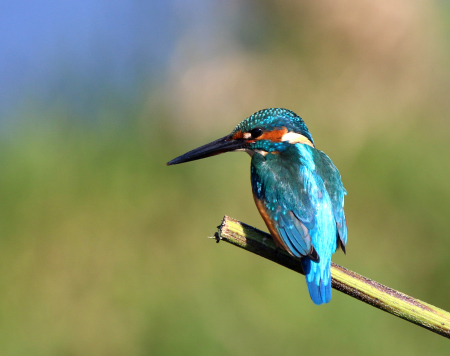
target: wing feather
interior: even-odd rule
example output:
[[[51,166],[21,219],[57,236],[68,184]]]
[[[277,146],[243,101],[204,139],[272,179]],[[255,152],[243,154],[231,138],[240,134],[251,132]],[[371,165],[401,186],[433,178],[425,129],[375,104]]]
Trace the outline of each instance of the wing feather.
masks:
[[[308,186],[301,175],[291,167],[285,166],[279,164],[269,165],[265,158],[260,155],[259,160],[254,158],[252,161],[252,184],[254,197],[258,208],[265,221],[272,233],[275,232],[275,240],[285,248],[288,252],[297,257],[308,256],[315,261],[319,261],[319,256],[315,250],[308,230],[314,227],[314,210],[309,195]]]
[[[340,174],[338,170],[327,155],[321,151],[317,150],[317,171],[320,176],[323,177],[324,184],[331,201],[333,213],[336,223],[340,245],[345,253],[345,246],[347,242],[347,228],[344,210],[344,197],[347,193],[342,183]]]
[[[347,238],[347,232],[344,212],[343,208],[345,191],[341,182],[340,174],[328,157],[320,151],[305,145],[297,146],[292,145],[281,154],[269,154],[265,156],[256,153],[252,159],[251,174],[253,193],[256,204],[275,241],[292,255],[301,258],[305,273],[309,292],[313,301],[317,304],[328,303],[331,297],[331,280],[330,269],[331,257],[339,244],[345,252],[345,245]]]

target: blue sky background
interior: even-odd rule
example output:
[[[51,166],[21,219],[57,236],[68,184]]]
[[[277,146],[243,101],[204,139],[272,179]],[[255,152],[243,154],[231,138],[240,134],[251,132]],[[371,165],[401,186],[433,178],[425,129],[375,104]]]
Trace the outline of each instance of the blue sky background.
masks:
[[[103,0],[87,0],[67,1],[45,0],[37,2],[22,0],[5,0],[0,3],[0,97],[0,116],[6,117],[8,113],[15,109],[29,99],[51,104],[54,100],[64,98],[65,103],[87,108],[94,106],[105,91],[118,92],[123,99],[131,101],[142,90],[154,85],[164,77],[170,57],[173,53],[177,38],[193,24],[198,28],[198,34],[205,33],[205,40],[208,32],[201,29],[207,28],[211,1],[197,0],[186,3],[172,0],[139,1],[135,0],[117,0],[112,2]]]

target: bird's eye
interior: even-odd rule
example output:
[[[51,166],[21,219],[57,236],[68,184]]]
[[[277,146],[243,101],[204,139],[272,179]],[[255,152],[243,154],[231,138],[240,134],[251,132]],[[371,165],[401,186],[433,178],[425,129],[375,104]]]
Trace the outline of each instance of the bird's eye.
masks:
[[[252,130],[251,129],[250,133],[253,139],[254,139],[262,135],[263,134],[263,130],[260,128],[256,128]]]

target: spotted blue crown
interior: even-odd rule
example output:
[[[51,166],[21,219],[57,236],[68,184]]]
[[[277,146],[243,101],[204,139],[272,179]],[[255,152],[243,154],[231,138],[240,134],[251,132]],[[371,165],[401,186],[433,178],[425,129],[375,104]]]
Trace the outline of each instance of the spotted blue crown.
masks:
[[[294,132],[302,135],[306,137],[314,144],[313,139],[305,123],[302,118],[290,110],[281,108],[267,108],[259,111],[250,116],[236,126],[232,133],[233,134],[238,131],[247,132],[259,127],[263,128],[268,131],[274,130],[277,128],[286,127],[289,132]]]

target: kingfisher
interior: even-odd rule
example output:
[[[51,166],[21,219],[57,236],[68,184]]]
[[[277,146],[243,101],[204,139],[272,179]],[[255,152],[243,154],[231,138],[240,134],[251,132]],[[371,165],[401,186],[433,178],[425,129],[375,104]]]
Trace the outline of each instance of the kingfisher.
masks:
[[[340,173],[328,156],[316,148],[312,137],[303,119],[290,110],[279,108],[270,108],[256,112],[238,124],[230,134],[186,153],[170,161],[167,166],[196,160],[231,151],[245,151],[251,156],[251,182],[254,201],[277,246],[293,256],[300,259],[303,267],[310,296],[313,302],[318,305],[329,302],[331,298],[331,275],[330,270],[332,254],[340,247],[344,253],[347,240],[347,229],[344,211],[344,197],[347,193],[342,184]]]

